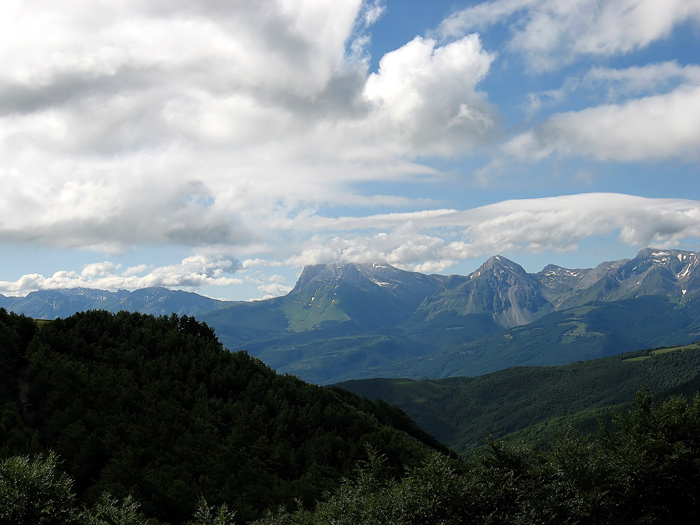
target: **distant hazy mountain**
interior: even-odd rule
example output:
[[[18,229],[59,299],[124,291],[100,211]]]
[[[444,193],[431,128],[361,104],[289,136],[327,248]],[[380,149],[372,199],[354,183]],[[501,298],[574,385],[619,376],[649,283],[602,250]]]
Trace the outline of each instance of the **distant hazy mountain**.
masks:
[[[88,309],[127,310],[160,315],[174,313],[195,316],[213,326],[224,345],[233,350],[244,349],[279,371],[295,374],[311,382],[330,383],[347,379],[371,377],[439,377],[480,374],[516,365],[560,364],[601,357],[657,345],[688,343],[700,338],[700,258],[692,251],[646,249],[634,258],[603,263],[592,269],[570,269],[549,265],[533,275],[503,256],[493,256],[469,276],[438,276],[405,271],[383,264],[326,264],[305,267],[294,289],[286,296],[260,301],[227,303],[164,288],[111,292],[81,289],[40,291],[23,298],[0,297],[0,306],[35,317],[52,319]]]
[[[608,302],[624,299],[634,299],[645,295],[660,296],[679,302],[687,301],[696,296],[700,287],[699,257],[697,253],[677,250],[656,250],[648,248],[643,250],[633,259],[604,263],[584,275],[569,294],[565,294],[559,308],[564,308],[581,305],[595,300]]]
[[[349,372],[368,367],[384,365],[409,356],[423,355],[426,346],[405,333],[399,326],[407,322],[424,299],[433,294],[444,277],[405,271],[387,265],[371,264],[334,264],[307,266],[303,271],[294,289],[287,296],[248,303],[238,303],[203,316],[202,320],[213,326],[224,345],[231,349],[244,349],[278,370],[308,378],[307,370],[314,370],[312,382],[325,383],[336,381],[338,367]],[[390,330],[388,335],[381,330]],[[363,349],[357,352],[358,345]]]
[[[173,313],[180,315],[197,316],[231,303],[215,300],[193,293],[159,287],[154,287],[132,291],[120,290],[116,292],[83,288],[67,289],[40,290],[19,298],[0,296],[0,307],[38,319],[53,319],[67,317],[77,312],[92,310],[102,310],[117,312],[122,310],[157,315],[169,315]]]
[[[293,290],[285,296],[266,300],[234,304],[229,307],[205,316],[214,326],[221,327],[222,333],[240,343],[255,339],[312,331],[339,333],[366,332],[382,326],[394,325],[408,319],[425,298],[433,294],[444,277],[405,271],[387,265],[371,264],[331,264],[306,266]]]
[[[332,264],[306,267],[293,291],[287,296],[251,304],[238,304],[204,316],[230,348],[244,348],[280,371],[292,373],[313,382],[324,383],[360,377],[438,377],[481,374],[511,366],[561,364],[606,356],[651,346],[691,342],[700,337],[700,305],[697,254],[687,251],[644,249],[632,260],[606,262],[593,269],[570,269],[549,265],[536,274],[528,274],[521,266],[501,256],[494,256],[469,276],[429,276],[403,271],[384,265]]]

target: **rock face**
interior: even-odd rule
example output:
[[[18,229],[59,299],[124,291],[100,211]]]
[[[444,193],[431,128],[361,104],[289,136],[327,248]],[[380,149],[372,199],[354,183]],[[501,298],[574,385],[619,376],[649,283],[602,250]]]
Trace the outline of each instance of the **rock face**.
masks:
[[[570,293],[565,295],[559,306],[560,309],[578,306],[593,301],[601,301],[606,302],[638,298],[644,296],[661,296],[676,301],[686,301],[697,295],[700,288],[699,256],[694,252],[675,250],[660,250],[647,248],[640,251],[634,259],[603,263],[587,273],[573,289]]]
[[[501,256],[494,256],[478,269],[467,277],[452,277],[445,280],[436,292],[422,304],[421,308],[429,312],[428,319],[442,311],[454,311],[460,315],[479,314],[489,314],[497,324],[503,327],[511,327],[527,324],[553,310],[553,305],[544,295],[543,286],[535,276],[529,274],[519,265]]]
[[[421,304],[420,309],[427,313],[427,319],[435,318],[440,312],[452,311],[460,315],[489,314],[498,325],[507,328],[528,324],[551,312],[580,306],[596,301],[608,302],[650,296],[660,296],[677,301],[686,301],[697,295],[700,288],[700,258],[697,253],[678,250],[659,250],[648,248],[640,251],[634,259],[606,262],[593,269],[568,269],[550,264],[537,274],[529,274],[519,265],[501,256],[494,256],[469,276],[450,276],[441,283],[436,292]]]
[[[556,265],[550,264],[541,271],[534,275],[543,287],[543,293],[546,298],[553,303],[557,308],[565,298],[575,289],[591,270],[589,269],[568,269]]]

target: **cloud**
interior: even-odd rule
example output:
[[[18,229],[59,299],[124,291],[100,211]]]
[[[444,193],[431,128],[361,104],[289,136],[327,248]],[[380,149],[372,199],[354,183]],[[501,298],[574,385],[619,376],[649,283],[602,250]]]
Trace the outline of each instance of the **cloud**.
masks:
[[[292,287],[276,283],[266,283],[258,286],[259,290],[265,294],[260,299],[266,299],[280,296],[285,295],[291,291]]]
[[[528,94],[526,106],[529,114],[533,114],[545,106],[551,106],[565,102],[577,91],[581,92],[585,91],[587,96],[596,95],[599,91],[607,102],[617,102],[634,97],[647,96],[667,93],[682,86],[700,86],[700,65],[688,65],[682,66],[675,60],[619,69],[595,66],[579,77],[567,77],[560,88],[552,89]]]
[[[202,249],[208,245],[236,247],[243,251],[255,246],[276,244],[284,224],[296,223],[324,206],[425,205],[425,199],[414,200],[394,195],[369,195],[356,189],[358,183],[417,179],[440,172],[415,160],[417,155],[462,154],[491,136],[496,114],[477,87],[487,74],[493,57],[482,49],[478,36],[469,36],[442,46],[421,37],[382,58],[379,72],[369,75],[364,30],[384,12],[384,2],[328,1],[237,3],[144,0],[140,2],[105,3],[73,2],[69,7],[33,0],[4,8],[7,22],[0,36],[0,167],[0,242],[27,242],[59,248],[86,248],[103,253],[122,253],[137,245],[177,245]]]
[[[697,132],[700,127],[700,87],[684,85],[666,94],[650,96],[630,100],[618,105],[608,104],[577,111],[556,114],[540,125],[513,138],[504,145],[503,150],[507,155],[523,160],[540,160],[555,154],[563,156],[585,156],[601,161],[633,162],[656,161],[673,158],[689,160],[697,159],[700,148],[700,136]]]
[[[243,283],[242,279],[228,276],[239,270],[240,265],[238,261],[226,258],[195,255],[182,260],[180,264],[151,268],[145,265],[133,266],[120,273],[120,265],[107,261],[85,265],[80,272],[74,271],[59,271],[48,277],[36,274],[25,275],[15,281],[0,281],[0,293],[7,295],[16,295],[23,296],[33,291],[44,289],[66,289],[79,287],[110,290],[127,289],[137,289],[149,287],[167,287],[196,289],[205,286],[224,286],[239,285]]]
[[[668,61],[623,69],[594,67],[584,75],[581,84],[589,88],[601,86],[606,90],[609,98],[617,98],[638,95],[645,95],[658,92],[667,92],[679,86],[700,86],[700,65],[689,65],[681,66],[675,61]]]
[[[584,238],[613,234],[625,243],[675,243],[695,235],[677,202],[661,214],[660,202],[628,197],[567,197],[560,200],[513,201],[462,211],[453,209],[462,197],[427,185],[449,179],[450,189],[464,188],[470,202],[482,195],[464,178],[502,135],[500,116],[484,90],[497,57],[473,31],[506,22],[512,30],[508,51],[522,52],[538,68],[549,68],[586,56],[610,56],[647,46],[680,25],[698,19],[698,2],[503,0],[482,2],[446,20],[439,33],[416,37],[373,61],[369,55],[370,28],[387,10],[381,0],[324,0],[248,2],[142,0],[137,2],[52,2],[27,0],[0,4],[0,243],[97,252],[96,263],[46,276],[34,273],[0,285],[7,292],[52,286],[135,287],[156,285],[194,287],[240,282],[229,263],[240,256],[245,276],[274,267],[340,260],[372,260],[434,272],[463,260],[507,250],[568,250]],[[549,99],[561,104],[575,90],[607,91],[598,107],[556,114],[506,142],[500,162],[540,160],[556,156],[583,156],[604,161],[697,159],[700,99],[698,66],[668,62],[621,70],[597,67],[559,89],[531,96],[533,108]],[[199,256],[157,269],[136,263],[125,269],[108,262],[113,254],[138,253],[139,247],[176,249]],[[261,293],[274,293],[287,284],[261,278]],[[595,199],[634,218],[627,225]],[[349,208],[358,209],[357,216],[337,217]]]
[[[680,199],[652,199],[627,195],[593,193],[539,199],[511,200],[465,211],[445,210],[439,213],[411,214],[410,218],[400,214],[353,219],[337,218],[338,228],[345,232],[377,228],[382,231],[370,234],[348,232],[340,236],[332,236],[332,224],[327,224],[328,235],[318,235],[306,242],[300,253],[287,259],[285,263],[291,266],[332,262],[383,262],[407,269],[440,271],[460,261],[506,252],[520,251],[532,253],[575,250],[579,241],[616,234],[622,243],[639,247],[650,246],[665,247],[677,245],[684,240],[700,238],[700,201]]]
[[[416,154],[453,154],[461,147],[482,142],[491,135],[495,124],[495,112],[488,104],[485,94],[477,92],[477,86],[486,76],[494,57],[483,50],[478,35],[471,35],[438,48],[434,40],[417,37],[399,49],[385,55],[379,63],[379,71],[369,76],[365,88],[365,97],[374,104],[380,124],[404,144],[403,148]]]
[[[377,21],[383,16],[386,11],[386,3],[382,0],[375,0],[371,3],[365,3],[361,18],[363,22],[364,27],[366,28],[373,24]]]
[[[530,253],[574,251],[585,240],[615,237],[624,245],[640,247],[652,246],[660,248],[673,247],[700,240],[700,201],[684,199],[654,199],[621,194],[592,193],[535,199],[510,200],[467,210],[442,210],[361,217],[326,218],[316,223],[307,223],[308,229],[300,233],[298,247],[289,242],[280,244],[269,259],[247,259],[241,263],[229,257],[213,255],[194,255],[177,264],[153,268],[140,265],[123,270],[109,261],[86,265],[80,271],[66,270],[47,277],[36,274],[26,275],[14,282],[0,282],[0,294],[23,295],[35,289],[85,287],[107,289],[132,289],[153,286],[193,288],[252,284],[266,296],[284,294],[291,288],[279,274],[267,275],[267,268],[297,268],[304,265],[334,262],[380,262],[406,269],[424,272],[442,271],[462,261],[486,257],[494,254],[519,252]],[[241,270],[241,278],[230,276]]]
[[[688,20],[700,22],[700,0],[615,0],[491,0],[459,11],[444,20],[440,27],[440,34],[444,37],[458,37],[468,32],[496,24],[507,23],[512,35],[509,46],[511,51],[523,54],[535,70],[548,70],[583,56],[608,56],[627,53],[645,47],[654,42],[667,37],[676,26]]]

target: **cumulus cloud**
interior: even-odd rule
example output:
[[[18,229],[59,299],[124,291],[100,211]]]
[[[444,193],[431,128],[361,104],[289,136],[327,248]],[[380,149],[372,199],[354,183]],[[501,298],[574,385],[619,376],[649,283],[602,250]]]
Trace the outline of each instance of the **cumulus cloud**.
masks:
[[[495,111],[488,105],[485,94],[477,92],[477,86],[486,76],[494,57],[483,50],[478,35],[473,34],[440,47],[436,47],[436,41],[417,37],[399,49],[387,54],[381,59],[378,72],[370,75],[365,88],[365,97],[375,105],[379,121],[398,139],[405,143],[414,154],[450,154],[466,144],[478,144],[490,135],[495,125]]]
[[[564,197],[559,200],[513,201],[459,211],[461,196],[427,189],[430,182],[447,179],[477,193],[466,178],[477,166],[455,162],[467,155],[484,156],[502,135],[499,113],[484,91],[498,55],[474,31],[505,22],[512,32],[500,56],[521,51],[535,68],[548,69],[580,57],[607,56],[644,48],[684,22],[699,20],[700,1],[496,0],[481,2],[448,18],[438,32],[416,37],[381,56],[370,58],[371,26],[387,12],[384,0],[317,0],[250,2],[136,0],[104,2],[25,0],[0,3],[0,243],[96,251],[98,263],[45,276],[31,272],[16,281],[0,283],[0,294],[50,287],[132,288],[156,285],[190,287],[243,283],[265,294],[281,293],[289,283],[263,277],[272,268],[330,261],[378,261],[423,271],[439,271],[462,260],[508,250],[568,250],[582,239],[614,233],[627,244],[672,243],[698,235],[692,226],[697,203],[667,202],[623,196]],[[697,66],[668,62],[621,70],[595,67],[560,89],[532,95],[532,107],[542,107],[545,97],[560,104],[576,89],[605,90],[604,105],[554,115],[506,142],[502,161],[544,159],[557,156],[584,156],[602,161],[697,159],[700,123],[700,74]],[[156,269],[138,260],[126,269],[106,260],[114,254],[134,253],[141,247],[165,247],[199,255]],[[367,210],[366,215],[336,217],[346,209]]]
[[[69,6],[35,0],[3,4],[4,31],[0,32],[0,167],[0,241],[27,241],[60,248],[87,248],[104,253],[120,253],[138,245],[225,246],[247,247],[276,243],[279,225],[296,222],[324,205],[403,205],[420,202],[394,195],[368,195],[353,188],[356,182],[409,179],[439,172],[412,159],[421,154],[453,154],[467,151],[493,131],[494,111],[477,87],[487,74],[493,57],[483,50],[476,35],[441,46],[432,40],[419,38],[383,58],[379,72],[369,75],[365,31],[386,10],[382,1],[227,2],[177,0],[109,3],[71,2]]]
[[[199,288],[203,286],[224,286],[239,285],[243,283],[242,279],[229,276],[239,270],[240,264],[237,260],[221,257],[212,257],[196,255],[182,260],[180,264],[152,268],[146,265],[135,266],[122,271],[120,265],[110,262],[102,262],[85,265],[81,271],[58,271],[48,277],[37,274],[26,275],[15,281],[0,281],[0,293],[7,295],[16,295],[23,296],[33,291],[44,289],[67,289],[79,287],[110,290],[125,289],[137,289],[149,287]]]
[[[441,24],[440,33],[446,37],[453,37],[498,23],[508,23],[511,31],[510,49],[524,55],[536,70],[547,70],[582,56],[607,56],[624,53],[645,47],[653,42],[667,37],[676,26],[688,20],[700,22],[700,0],[490,0],[454,13]]]

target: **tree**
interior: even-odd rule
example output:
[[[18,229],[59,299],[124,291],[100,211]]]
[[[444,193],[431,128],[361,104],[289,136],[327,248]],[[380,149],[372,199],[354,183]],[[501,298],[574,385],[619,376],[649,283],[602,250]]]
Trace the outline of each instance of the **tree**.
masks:
[[[45,456],[15,456],[0,462],[0,523],[7,524],[27,523],[36,524],[48,523],[53,524],[74,523],[80,516],[76,503],[72,480],[66,475],[57,470],[57,457],[53,452]]]
[[[82,518],[83,525],[144,525],[148,522],[140,509],[140,505],[130,495],[121,502],[107,493],[103,493],[100,498],[93,507],[85,511]]]

